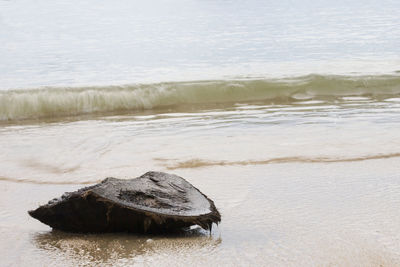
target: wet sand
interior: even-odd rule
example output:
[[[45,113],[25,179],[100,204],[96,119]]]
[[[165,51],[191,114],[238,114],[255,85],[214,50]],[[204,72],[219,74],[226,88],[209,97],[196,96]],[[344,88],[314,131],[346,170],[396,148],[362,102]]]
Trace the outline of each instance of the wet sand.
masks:
[[[24,124],[5,124],[0,129],[0,266],[123,266],[137,264],[164,266],[178,265],[207,266],[257,265],[312,266],[395,266],[400,264],[400,198],[399,115],[400,103],[396,97],[385,101],[367,97],[346,97],[327,102],[321,100],[299,101],[284,105],[273,105],[266,103],[254,103],[208,107],[208,109],[159,111],[109,116],[95,116],[86,120],[37,121]],[[110,176],[121,178],[134,178],[150,170],[171,172],[183,177],[214,201],[222,216],[222,223],[210,233],[195,228],[183,235],[151,236],[119,233],[113,234],[80,235],[56,231],[28,216],[28,211],[67,191],[72,191]]]
[[[37,266],[61,265],[66,266],[88,265],[93,266],[123,266],[137,263],[163,266],[178,265],[209,266],[232,265],[280,265],[297,266],[302,265],[379,266],[394,266],[400,263],[400,212],[398,208],[400,201],[400,185],[398,174],[399,158],[357,162],[325,163],[304,164],[298,163],[273,164],[265,166],[216,166],[200,169],[184,169],[174,172],[185,177],[214,200],[222,214],[222,224],[214,229],[211,236],[206,232],[194,229],[185,236],[148,236],[129,234],[106,234],[86,235],[66,233],[55,231],[29,217],[26,211],[64,192],[81,187],[81,185],[41,185],[25,183],[0,182],[1,198],[1,238],[2,265]]]

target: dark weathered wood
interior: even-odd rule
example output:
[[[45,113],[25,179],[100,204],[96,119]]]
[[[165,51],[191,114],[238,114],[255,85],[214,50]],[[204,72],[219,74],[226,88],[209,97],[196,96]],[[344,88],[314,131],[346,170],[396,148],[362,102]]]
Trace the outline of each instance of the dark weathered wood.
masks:
[[[196,188],[179,176],[160,172],[149,172],[137,178],[128,180],[112,178],[107,178],[98,184],[80,189],[74,192],[66,193],[59,198],[51,200],[47,204],[28,212],[31,216],[56,229],[78,232],[109,232],[124,231],[140,233],[160,233],[172,231],[193,225],[198,225],[205,229],[211,229],[212,223],[220,223],[221,217],[213,202]]]

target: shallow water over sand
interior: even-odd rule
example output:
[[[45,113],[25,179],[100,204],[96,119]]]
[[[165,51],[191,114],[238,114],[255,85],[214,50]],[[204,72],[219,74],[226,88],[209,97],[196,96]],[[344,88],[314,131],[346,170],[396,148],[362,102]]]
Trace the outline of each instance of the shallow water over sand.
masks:
[[[1,180],[0,184],[1,250],[6,256],[1,261],[6,265],[52,265],[55,261],[58,265],[75,266],[80,264],[122,266],[137,263],[155,264],[163,266],[176,264],[209,265],[319,265],[323,264],[369,266],[399,264],[400,213],[398,207],[400,200],[399,166],[400,162],[399,124],[400,112],[399,101],[395,98],[379,100],[368,97],[341,97],[331,101],[315,100],[276,105],[258,102],[181,109],[108,116],[97,116],[90,119],[28,122],[22,125],[7,124],[2,127],[0,133],[1,150],[0,157]],[[210,233],[196,229],[181,236],[139,236],[130,234],[81,235],[57,232],[29,217],[26,211],[46,202],[66,191],[71,191],[109,176],[129,178],[138,176],[149,170],[156,170],[172,172],[184,177],[215,201],[222,215],[222,223]]]
[[[215,200],[222,213],[223,220],[220,226],[214,229],[211,237],[206,233],[193,233],[188,236],[139,236],[128,234],[82,235],[52,232],[47,227],[28,217],[26,210],[66,190],[71,190],[79,186],[14,184],[1,182],[3,200],[12,201],[7,208],[2,207],[2,251],[10,256],[2,259],[4,264],[13,263],[19,265],[50,265],[56,261],[59,265],[74,266],[81,264],[96,265],[100,264],[121,266],[134,263],[146,263],[164,266],[172,264],[219,265],[261,264],[266,265],[318,265],[328,262],[335,265],[384,266],[398,265],[399,261],[399,205],[398,159],[369,162],[321,164],[286,164],[250,167],[220,167],[178,172]],[[15,250],[23,250],[24,254],[16,254]]]

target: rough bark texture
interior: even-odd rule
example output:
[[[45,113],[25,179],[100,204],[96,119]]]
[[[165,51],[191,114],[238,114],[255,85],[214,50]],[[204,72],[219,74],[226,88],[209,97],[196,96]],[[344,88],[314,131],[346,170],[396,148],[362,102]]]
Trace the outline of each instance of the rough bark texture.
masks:
[[[211,229],[212,223],[220,223],[221,217],[212,200],[209,199],[196,188],[179,176],[160,172],[148,172],[137,178],[128,180],[112,178],[107,178],[98,184],[80,189],[74,192],[66,193],[59,198],[51,201],[35,210],[29,211],[30,215],[53,228],[66,231],[81,232],[113,232],[124,231],[140,233],[162,233],[169,232],[193,225],[198,225],[207,230]]]

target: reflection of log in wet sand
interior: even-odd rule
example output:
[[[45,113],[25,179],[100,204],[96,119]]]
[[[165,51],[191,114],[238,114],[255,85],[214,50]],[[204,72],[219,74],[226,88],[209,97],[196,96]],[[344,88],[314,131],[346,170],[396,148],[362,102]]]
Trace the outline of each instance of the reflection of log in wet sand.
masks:
[[[49,257],[64,261],[71,265],[78,264],[86,264],[92,266],[101,265],[128,264],[141,263],[144,256],[150,256],[154,254],[162,254],[167,253],[178,254],[193,253],[193,251],[207,251],[212,253],[213,250],[217,249],[221,242],[220,238],[211,237],[203,230],[198,228],[179,234],[174,234],[159,236],[148,236],[125,234],[102,234],[98,235],[90,234],[75,234],[58,231],[36,234],[33,237],[33,241],[37,248],[49,254]]]

